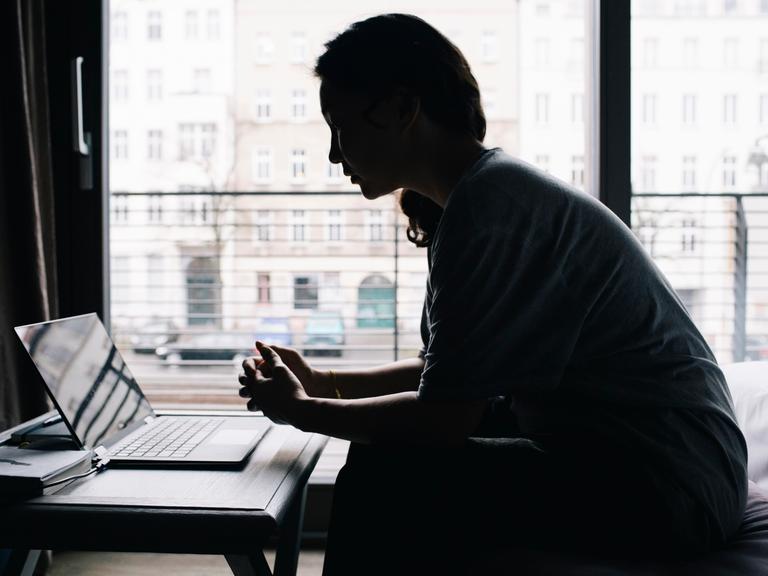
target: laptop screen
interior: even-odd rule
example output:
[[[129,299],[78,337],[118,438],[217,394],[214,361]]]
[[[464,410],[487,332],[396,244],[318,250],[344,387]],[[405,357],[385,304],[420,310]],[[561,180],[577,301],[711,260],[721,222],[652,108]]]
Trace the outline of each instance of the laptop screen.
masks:
[[[95,313],[31,325],[16,327],[16,331],[44,380],[51,398],[71,430],[83,446],[91,448],[99,445],[134,422],[155,414],[96,314]]]

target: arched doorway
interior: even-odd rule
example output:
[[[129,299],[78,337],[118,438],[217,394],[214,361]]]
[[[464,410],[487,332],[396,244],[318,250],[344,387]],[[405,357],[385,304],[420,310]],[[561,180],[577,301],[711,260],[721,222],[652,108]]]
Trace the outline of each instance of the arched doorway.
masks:
[[[358,287],[358,297],[357,328],[374,328],[393,329],[395,325],[395,288],[392,282],[383,275],[377,274],[365,277]]]

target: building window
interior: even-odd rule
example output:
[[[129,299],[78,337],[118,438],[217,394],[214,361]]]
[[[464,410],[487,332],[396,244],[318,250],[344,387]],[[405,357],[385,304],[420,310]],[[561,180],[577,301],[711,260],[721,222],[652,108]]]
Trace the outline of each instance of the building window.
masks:
[[[480,44],[482,61],[486,63],[492,63],[497,62],[499,57],[498,46],[498,39],[496,31],[482,31]]]
[[[183,161],[193,157],[195,154],[195,125],[190,123],[179,124],[178,132],[179,152],[179,159]]]
[[[736,187],[736,157],[731,155],[723,156],[722,163],[722,183],[724,188],[728,189],[732,189]]]
[[[395,287],[389,279],[377,274],[366,277],[358,287],[357,328],[375,328],[390,329],[395,327]]]
[[[268,64],[272,62],[274,55],[274,44],[270,35],[262,33],[256,35],[255,52],[255,60],[257,64]]]
[[[128,134],[127,130],[115,130],[113,133],[113,158],[116,160],[128,160]]]
[[[189,123],[181,123],[178,127],[179,157],[182,161],[197,157],[206,158],[210,158],[214,153],[216,148],[217,130],[216,124],[212,123],[203,123],[199,124]]]
[[[221,322],[221,295],[220,278],[217,259],[213,257],[197,257],[192,260],[186,270],[187,304],[187,322],[189,326],[219,326]]]
[[[583,188],[584,182],[584,155],[573,155],[571,158],[571,184],[578,188]]]
[[[582,93],[576,93],[571,95],[571,122],[575,124],[583,124],[584,120],[584,97]]]
[[[534,45],[535,65],[538,68],[544,68],[550,66],[550,40],[547,38],[537,38]]]
[[[128,17],[126,12],[122,11],[117,11],[112,14],[111,20],[112,24],[110,41],[114,42],[117,41],[125,41],[128,37]]]
[[[735,125],[737,121],[737,94],[728,94],[723,96],[723,123],[727,125]]]
[[[327,216],[327,230],[326,239],[330,241],[343,241],[343,216],[341,210],[329,210]]]
[[[685,38],[683,42],[683,67],[688,69],[698,67],[698,39],[694,38]]]
[[[338,163],[333,163],[327,160],[326,165],[326,178],[329,183],[337,183],[343,180],[344,177],[342,164]]]
[[[303,182],[306,177],[306,154],[304,149],[294,149],[291,151],[291,155],[290,178],[295,182]]]
[[[497,104],[498,100],[496,90],[491,88],[485,88],[481,97],[483,108],[487,119],[494,119],[498,117],[498,108]]]
[[[768,124],[768,93],[764,93],[759,95],[759,115],[760,123],[764,124]]]
[[[162,160],[162,147],[163,135],[162,130],[155,129],[147,131],[147,158],[150,160]]]
[[[317,279],[315,276],[303,275],[294,277],[294,309],[318,309],[318,292]]]
[[[568,60],[569,67],[579,70],[583,67],[584,59],[584,43],[583,38],[574,38],[570,40],[569,62]]]
[[[207,68],[198,68],[193,70],[193,92],[200,93],[210,93],[212,90],[211,70]]]
[[[257,210],[255,216],[255,227],[254,225],[256,239],[257,241],[266,242],[271,241],[273,235],[271,230],[272,226],[272,212],[265,210]]]
[[[728,69],[734,69],[738,67],[738,39],[734,38],[726,38],[723,42],[723,66]]]
[[[150,40],[158,41],[162,39],[162,14],[158,11],[150,11],[147,15],[147,38]]]
[[[658,63],[658,39],[654,37],[648,37],[643,39],[643,66],[650,68],[656,67]]]
[[[163,199],[161,195],[157,194],[153,194],[148,196],[148,217],[149,221],[154,222],[162,222],[163,218]]]
[[[642,99],[642,123],[648,125],[656,125],[657,94],[643,94]]]
[[[197,39],[198,35],[198,12],[193,10],[188,10],[185,15],[185,36],[187,40]]]
[[[128,71],[124,70],[114,70],[112,75],[113,83],[112,90],[113,100],[118,101],[124,101],[128,99],[129,95],[129,88]]]
[[[128,197],[121,195],[112,195],[110,200],[111,204],[111,212],[113,221],[118,222],[124,222],[128,220],[129,216]]]
[[[271,303],[271,279],[269,273],[257,273],[257,302],[260,304],[267,304]]]
[[[210,158],[214,154],[216,146],[217,126],[212,123],[204,123],[200,125],[201,154],[203,158]]]
[[[152,69],[147,71],[147,100],[161,100],[163,92],[163,78],[162,71],[157,69]]]
[[[688,125],[693,125],[696,123],[697,101],[696,95],[692,94],[683,94],[683,124]]]
[[[691,253],[696,251],[697,242],[696,231],[697,223],[695,219],[683,219],[681,222],[681,251],[684,253]]]
[[[293,210],[291,213],[289,228],[289,237],[292,242],[303,242],[308,240],[307,233],[307,213],[303,210]]]
[[[257,121],[264,122],[271,120],[271,93],[269,89],[260,89],[256,91],[255,100],[255,113]]]
[[[207,13],[207,34],[208,40],[218,40],[220,37],[220,14],[219,10],[215,9],[210,9]]]
[[[535,165],[543,171],[549,172],[550,156],[545,154],[540,154],[535,156]]]
[[[264,183],[271,182],[273,169],[273,158],[272,149],[268,147],[258,147],[253,154],[253,159],[252,180],[256,183]]]
[[[291,62],[295,64],[304,64],[307,60],[308,50],[308,46],[306,34],[302,32],[294,32],[291,36]]]
[[[538,124],[544,125],[549,123],[549,94],[539,93],[535,95],[535,119]]]
[[[367,232],[367,239],[372,242],[381,242],[384,238],[384,219],[382,210],[367,210],[367,224],[366,228]]]
[[[291,102],[291,116],[293,120],[302,120],[306,119],[306,91],[302,89],[297,89],[292,91]]]
[[[641,164],[641,191],[647,192],[650,191],[654,191],[656,187],[656,166],[657,160],[655,156],[646,155],[642,157]]]
[[[696,156],[683,156],[682,163],[682,186],[684,190],[691,191],[696,189]]]

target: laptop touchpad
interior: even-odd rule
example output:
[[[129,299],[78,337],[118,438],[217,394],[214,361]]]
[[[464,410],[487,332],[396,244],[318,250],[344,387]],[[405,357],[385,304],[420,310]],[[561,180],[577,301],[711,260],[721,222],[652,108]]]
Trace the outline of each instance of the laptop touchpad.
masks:
[[[258,432],[257,430],[239,429],[227,429],[216,432],[205,444],[230,444],[241,445],[248,444]]]

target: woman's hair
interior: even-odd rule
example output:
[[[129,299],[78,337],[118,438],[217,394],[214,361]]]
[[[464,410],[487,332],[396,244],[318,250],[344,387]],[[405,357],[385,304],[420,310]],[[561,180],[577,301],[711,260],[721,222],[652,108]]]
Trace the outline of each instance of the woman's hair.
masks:
[[[325,44],[326,51],[318,58],[314,71],[317,76],[332,83],[341,89],[362,94],[375,101],[388,97],[398,88],[404,88],[419,99],[422,112],[434,122],[460,135],[470,135],[481,142],[485,137],[486,123],[477,82],[460,50],[436,29],[416,16],[404,14],[385,14],[357,22]],[[429,246],[443,211],[436,203],[412,190],[404,190],[400,197],[401,208],[409,220],[407,238],[418,246]]]

